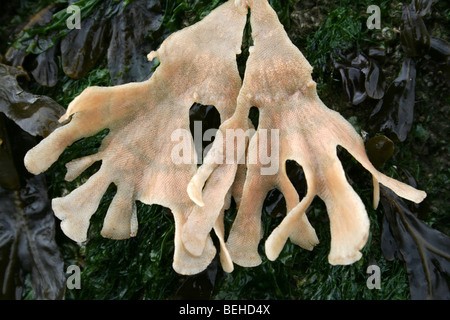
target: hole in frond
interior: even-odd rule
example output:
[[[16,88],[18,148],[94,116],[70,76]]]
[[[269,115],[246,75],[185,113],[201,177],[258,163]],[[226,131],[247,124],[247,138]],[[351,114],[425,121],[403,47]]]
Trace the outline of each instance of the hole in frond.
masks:
[[[249,114],[249,119],[250,119],[252,123],[255,128],[255,131],[258,127],[259,121],[259,109],[256,107],[252,106],[250,109]]]
[[[286,171],[287,175],[297,192],[300,200],[306,195],[307,191],[307,184],[304,172],[302,166],[297,163],[296,161],[292,160],[287,160],[285,164],[286,166]]]
[[[190,128],[191,133],[194,140],[195,151],[197,155],[198,163],[203,163],[203,156],[207,154],[207,149],[205,153],[205,149],[210,148],[214,140],[216,132],[219,127],[221,123],[220,115],[218,111],[214,106],[210,105],[206,106],[198,103],[194,103],[191,107],[189,112]]]
[[[268,192],[263,204],[263,213],[267,214],[273,218],[277,218],[284,217],[286,214],[287,209],[286,208],[286,202],[284,196],[276,187]]]
[[[287,205],[284,196],[281,191],[276,188],[269,191],[264,201],[263,208],[263,212],[269,215],[273,218],[277,218],[284,217],[287,212]],[[299,201],[306,195],[307,189],[307,184],[305,176],[302,167],[295,161],[291,160],[287,160],[285,164],[288,177],[296,190],[299,196]]]
[[[241,49],[241,53],[236,56],[237,66],[238,64],[238,69],[241,79],[243,79],[244,78],[246,63],[249,56],[249,48],[254,45],[253,44],[253,40],[251,35],[250,14],[248,14],[247,17],[247,22],[243,32],[243,35]]]
[[[353,188],[355,188],[355,186],[372,188],[372,181],[371,174],[344,148],[338,145],[337,148],[337,155],[341,163],[345,173],[348,181]]]
[[[366,206],[366,208],[371,208],[372,204],[373,196],[373,186],[372,177],[371,173],[364,168],[344,147],[337,145],[337,155],[345,173],[346,179],[350,185],[358,195]]]

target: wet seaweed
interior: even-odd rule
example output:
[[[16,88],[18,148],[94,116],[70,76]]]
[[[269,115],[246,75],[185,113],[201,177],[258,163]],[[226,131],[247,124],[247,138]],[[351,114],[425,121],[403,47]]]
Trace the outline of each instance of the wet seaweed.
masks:
[[[66,8],[61,9],[61,5],[51,5],[39,12],[23,29],[18,38],[5,55],[6,62],[14,66],[22,66],[32,73],[35,80],[41,85],[51,87],[55,85],[59,75],[57,59],[61,57],[62,71],[71,78],[79,79],[85,76],[96,64],[103,55],[107,55],[110,72],[114,84],[120,84],[135,81],[143,81],[151,75],[151,63],[147,61],[146,56],[151,50],[155,49],[159,42],[150,41],[159,29],[162,19],[161,6],[159,0],[113,1],[83,0],[76,3],[80,8],[83,26],[79,29],[71,29],[66,27],[66,22],[69,17]]]
[[[59,117],[64,113],[64,109],[51,98],[44,96],[38,96],[25,91],[19,85],[18,78],[27,78],[27,74],[23,70],[0,64],[0,222],[0,293],[0,299],[21,299],[23,294],[27,292],[26,277],[31,276],[32,296],[37,299],[63,299],[65,292],[65,275],[63,271],[63,258],[55,241],[55,230],[54,217],[47,191],[47,183],[44,175],[35,176],[28,173],[23,164],[23,158],[27,151],[38,143],[37,136],[46,136],[56,128]]]
[[[402,6],[398,40],[393,37],[386,37],[382,44],[374,46],[368,42],[361,46],[356,42],[345,50],[341,49],[335,50],[331,57],[335,68],[340,73],[343,89],[352,105],[359,105],[369,98],[377,103],[369,118],[370,129],[375,133],[383,132],[393,139],[401,142],[405,141],[411,130],[414,119],[414,108],[416,101],[415,93],[417,68],[427,68],[431,63],[436,66],[431,70],[439,74],[445,73],[444,77],[449,78],[449,70],[450,46],[446,40],[431,36],[425,24],[424,17],[431,12],[432,1],[413,1]],[[400,71],[395,79],[388,85],[386,79],[391,76],[390,71],[386,74],[385,64],[387,55],[386,50],[396,44],[401,47],[403,54]]]
[[[423,19],[431,10],[432,1],[418,1],[414,0],[409,4],[403,5],[400,29],[400,44],[404,53],[404,58],[401,69],[398,76],[389,87],[384,98],[380,100],[370,116],[370,124],[372,129],[381,132],[385,132],[389,134],[399,141],[404,141],[410,132],[414,119],[415,93],[417,68],[424,67],[419,63],[423,60],[430,60],[430,53],[434,56],[435,63],[444,66],[444,70],[448,70],[449,52],[450,45],[444,40],[431,37]]]
[[[402,68],[398,76],[389,87],[384,98],[380,100],[370,116],[371,126],[381,132],[391,132],[400,141],[404,141],[407,137],[411,129],[414,119],[415,90],[416,78],[416,64],[412,58],[406,58],[403,62]]]
[[[25,131],[34,136],[38,135],[44,137],[54,130],[59,125],[58,120],[64,113],[64,109],[52,99],[46,96],[35,95],[25,91],[21,88],[18,82],[18,78],[28,78],[27,73],[22,69],[11,67],[6,65],[0,64],[0,112],[2,112],[17,124]]]
[[[352,51],[345,55],[341,50],[337,50],[336,56],[333,60],[334,62],[334,66],[340,73],[344,90],[349,100],[353,105],[357,105],[364,101],[368,95],[366,88],[366,77],[369,72],[371,63],[365,54],[357,51]]]
[[[23,155],[37,143],[36,138],[22,130],[4,115],[0,113],[0,138],[2,142],[0,149],[0,161],[1,165],[0,174],[0,265],[0,299],[21,299],[26,294],[37,299],[63,299],[65,292],[65,275],[63,269],[64,263],[63,258],[55,241],[55,225],[54,216],[47,193],[47,183],[44,175],[34,176],[27,173],[22,163]],[[31,281],[32,292],[28,292],[26,282],[29,277]]]
[[[382,187],[381,192],[381,203],[384,210],[382,244],[383,253],[387,260],[399,259],[405,262],[408,273],[409,283],[411,298],[421,300],[425,299],[442,300],[450,300],[450,253],[447,251],[450,246],[450,237],[430,227],[418,217],[417,209],[408,204],[397,196],[388,188]]]

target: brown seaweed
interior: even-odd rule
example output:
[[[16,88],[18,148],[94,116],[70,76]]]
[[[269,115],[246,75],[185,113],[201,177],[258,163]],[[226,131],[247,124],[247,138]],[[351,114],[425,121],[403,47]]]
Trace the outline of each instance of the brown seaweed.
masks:
[[[115,84],[120,84],[148,79],[151,74],[151,63],[146,60],[145,55],[156,47],[151,37],[159,28],[162,18],[160,2],[156,0],[136,0],[131,2],[107,0],[107,1],[94,1],[88,5],[88,11],[81,21],[82,27],[78,29],[60,31],[54,25],[62,22],[55,22],[54,19],[60,19],[65,8],[60,12],[61,6],[52,5],[44,9],[31,19],[23,29],[16,44],[10,48],[5,56],[6,62],[17,67],[21,66],[32,74],[34,79],[42,86],[52,87],[57,83],[59,66],[57,61],[60,55],[62,68],[65,74],[72,78],[79,79],[85,76],[97,63],[103,56],[107,55],[111,78]]]
[[[414,117],[415,87],[416,79],[416,66],[415,61],[411,58],[406,58],[403,62],[401,70],[398,76],[388,88],[384,98],[378,102],[370,117],[370,123],[372,128],[381,132],[385,131],[394,135],[394,137],[400,141],[404,141],[407,137],[411,129],[413,123]]]
[[[344,55],[341,51],[337,53],[337,57],[334,63],[335,68],[339,70],[342,80],[344,90],[346,93],[349,100],[352,104],[357,105],[364,101],[367,97],[366,84],[366,76],[369,72],[370,68],[370,63],[367,56],[357,51],[352,51]]]
[[[355,49],[345,53],[337,51],[335,56],[333,56],[334,66],[340,73],[344,90],[350,102],[354,105],[358,105],[364,101],[369,97],[375,99],[380,99],[384,96],[386,85],[384,73],[382,69],[382,65],[385,55],[384,48],[369,48],[369,54],[366,54],[360,50]]]
[[[65,275],[63,269],[64,263],[58,247],[55,241],[55,221],[47,193],[47,187],[44,175],[32,176],[25,170],[22,159],[27,151],[37,143],[37,139],[24,131],[12,121],[7,119],[5,115],[0,113],[0,165],[0,299],[21,299],[26,286],[25,282],[27,275],[31,275],[31,285],[34,299],[63,299],[65,291]]]
[[[405,262],[408,274],[411,298],[420,300],[427,299],[439,299],[446,300],[450,299],[450,256],[448,249],[450,246],[450,238],[437,230],[430,227],[424,221],[420,220],[416,211],[415,207],[407,203],[396,195],[389,189],[383,186],[381,187],[381,203],[385,213],[383,219],[382,250],[386,259],[391,261],[395,259],[399,259]]]
[[[17,79],[21,77],[28,78],[27,73],[22,69],[0,64],[0,112],[2,112],[28,133],[34,136],[38,135],[44,137],[54,130],[59,125],[58,120],[65,111],[61,106],[52,99],[46,96],[35,95],[25,91],[19,86]]]
[[[118,14],[113,17],[111,23],[112,30],[111,41],[108,48],[108,65],[111,77],[115,84],[119,84],[137,81],[142,81],[148,79],[151,74],[151,63],[146,58],[146,54],[156,48],[149,36],[157,31],[161,23],[162,17],[160,5],[158,0],[138,0],[130,3],[124,8],[122,7]]]

